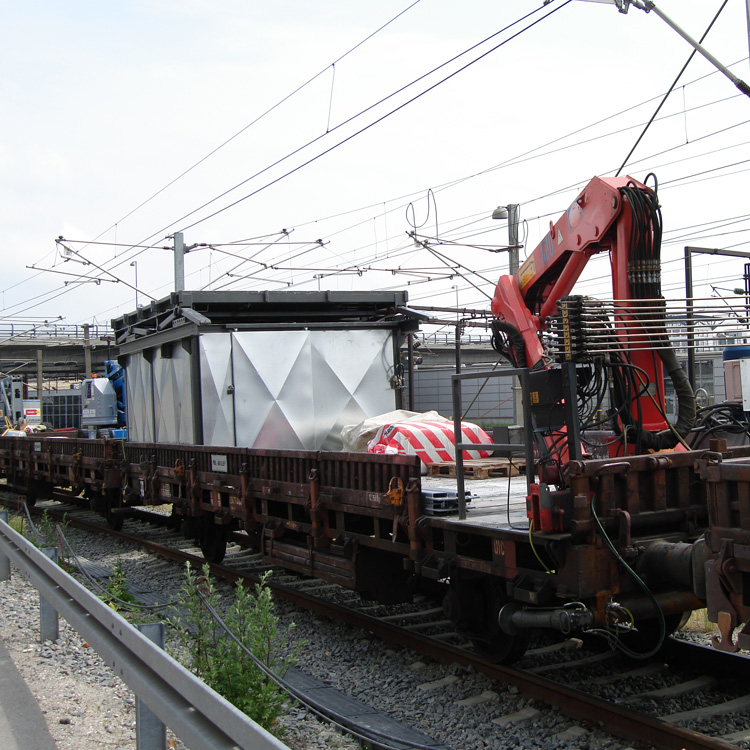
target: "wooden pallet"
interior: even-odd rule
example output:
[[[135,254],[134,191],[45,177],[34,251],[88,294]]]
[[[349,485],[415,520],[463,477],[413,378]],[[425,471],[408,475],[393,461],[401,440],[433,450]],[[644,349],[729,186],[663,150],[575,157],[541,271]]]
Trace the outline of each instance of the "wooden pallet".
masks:
[[[525,463],[523,459],[513,459],[513,463],[508,458],[487,458],[483,459],[468,459],[463,462],[465,479],[487,479],[491,477],[503,477],[516,476],[520,474],[520,469],[524,467]],[[456,477],[456,462],[435,462],[427,465],[429,476],[439,476]]]

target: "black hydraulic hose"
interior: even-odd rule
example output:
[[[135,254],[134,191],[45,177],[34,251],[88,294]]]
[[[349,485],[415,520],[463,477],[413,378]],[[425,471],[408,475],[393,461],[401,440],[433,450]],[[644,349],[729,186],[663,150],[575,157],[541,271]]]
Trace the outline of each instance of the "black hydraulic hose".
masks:
[[[491,323],[492,333],[492,346],[498,353],[507,358],[514,367],[521,368],[527,367],[526,352],[525,343],[522,335],[518,329],[510,323],[495,318]],[[505,339],[508,343],[508,346],[505,345]]]
[[[673,384],[678,402],[678,418],[676,424],[669,429],[655,433],[642,431],[641,440],[642,446],[648,449],[660,450],[673,448],[681,438],[685,437],[694,426],[696,414],[696,402],[694,393],[689,381],[687,374],[680,365],[673,349],[658,349],[659,355]]]
[[[678,400],[678,420],[674,427],[677,432],[683,437],[692,429],[696,415],[696,402],[694,393],[689,381],[688,375],[680,365],[673,349],[660,350],[661,358],[673,383]]]
[[[630,184],[620,190],[622,198],[631,205],[632,216],[630,241],[632,266],[629,260],[629,279],[633,299],[642,299],[646,305],[652,305],[651,300],[661,299],[660,256],[662,233],[662,219],[656,191],[643,190]],[[665,330],[650,337],[673,384],[678,402],[678,418],[676,424],[668,429],[655,433],[639,429],[636,438],[638,453],[643,449],[661,450],[672,448],[689,433],[694,426],[696,415],[696,403],[694,394],[687,375],[678,362],[675,351],[669,344]],[[637,405],[639,412],[636,424],[641,423],[640,400]],[[663,310],[655,315],[664,321]]]

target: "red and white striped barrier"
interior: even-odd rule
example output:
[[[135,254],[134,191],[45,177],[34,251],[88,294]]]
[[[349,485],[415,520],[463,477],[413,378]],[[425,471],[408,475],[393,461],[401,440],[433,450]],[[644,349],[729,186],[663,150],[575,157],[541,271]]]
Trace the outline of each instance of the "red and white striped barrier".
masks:
[[[453,422],[426,422],[410,421],[382,426],[368,444],[368,452],[394,454],[417,455],[424,464],[455,461],[456,455],[454,429]],[[490,436],[478,426],[471,423],[461,423],[463,437],[461,442],[479,445],[492,443]],[[463,450],[463,459],[488,458],[493,451],[477,447],[477,449]]]

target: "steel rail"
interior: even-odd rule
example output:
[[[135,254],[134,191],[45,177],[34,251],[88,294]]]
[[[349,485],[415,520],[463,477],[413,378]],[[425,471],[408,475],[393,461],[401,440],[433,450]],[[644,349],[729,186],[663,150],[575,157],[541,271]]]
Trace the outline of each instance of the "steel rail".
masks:
[[[644,715],[623,706],[611,703],[571,687],[563,686],[549,679],[507,666],[496,664],[462,649],[402,628],[397,625],[274,582],[272,578],[267,583],[274,593],[303,608],[336,621],[345,623],[367,631],[387,642],[408,648],[443,663],[457,663],[462,666],[469,666],[499,682],[516,686],[526,697],[542,701],[557,708],[569,717],[590,722],[604,731],[629,741],[647,741],[649,745],[665,750],[736,750],[736,745],[674,725],[660,719]],[[69,523],[99,532],[103,531],[141,546],[167,558],[200,566],[206,564],[201,557],[171,549],[123,532],[115,532],[104,526],[68,517]],[[258,581],[257,576],[239,572],[221,564],[209,564],[212,574],[234,582],[241,580]]]

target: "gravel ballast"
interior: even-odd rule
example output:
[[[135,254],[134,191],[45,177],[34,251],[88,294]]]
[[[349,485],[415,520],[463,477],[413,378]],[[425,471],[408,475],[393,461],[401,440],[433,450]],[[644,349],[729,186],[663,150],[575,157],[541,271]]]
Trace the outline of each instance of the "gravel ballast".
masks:
[[[288,638],[305,640],[298,667],[326,683],[456,750],[482,750],[486,748],[515,748],[612,750],[626,748],[628,744],[589,725],[577,723],[550,708],[525,699],[513,686],[496,684],[483,675],[452,665],[427,663],[408,649],[395,649],[354,628],[333,622],[278,600],[277,609],[283,624],[296,623]],[[38,594],[15,570],[11,581],[0,583],[0,635],[43,710],[52,734],[61,750],[93,750],[97,748],[135,748],[135,702],[132,693],[62,619],[59,642],[39,644]],[[160,560],[124,543],[114,550],[112,541],[69,530],[68,535],[78,554],[112,570],[118,560],[129,582],[172,600],[185,578],[179,565]],[[283,741],[296,750],[327,748],[355,749],[359,744],[314,719],[306,710],[291,704],[282,722],[285,732]],[[169,735],[169,748],[182,748],[180,741]],[[218,583],[219,589],[230,594],[230,586]]]
[[[0,610],[0,635],[17,668],[28,684],[44,715],[50,731],[60,750],[95,750],[99,748],[135,748],[135,700],[128,688],[64,620],[60,619],[59,638],[57,642],[39,643],[39,595],[14,569],[11,580],[0,583],[0,594],[3,604]]]

